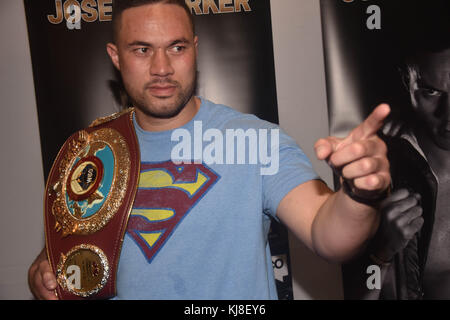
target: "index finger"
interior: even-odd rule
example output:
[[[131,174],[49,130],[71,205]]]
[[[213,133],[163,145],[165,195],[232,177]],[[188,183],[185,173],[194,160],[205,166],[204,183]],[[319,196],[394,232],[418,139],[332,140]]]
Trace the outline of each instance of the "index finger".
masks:
[[[352,142],[360,140],[365,139],[377,133],[377,132],[383,125],[385,120],[390,113],[390,109],[389,105],[385,104],[381,104],[376,107],[366,119],[358,126],[353,130],[349,136]]]

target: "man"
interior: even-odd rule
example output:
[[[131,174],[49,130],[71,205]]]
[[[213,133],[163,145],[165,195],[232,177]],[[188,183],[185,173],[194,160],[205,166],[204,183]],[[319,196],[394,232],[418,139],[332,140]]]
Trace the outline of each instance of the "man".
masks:
[[[370,299],[450,299],[450,255],[448,251],[450,243],[450,220],[448,216],[450,204],[450,117],[450,45],[448,41],[447,28],[435,28],[426,32],[427,40],[422,41],[423,49],[417,51],[407,59],[404,74],[411,102],[412,112],[402,114],[400,119],[388,123],[383,129],[389,149],[388,156],[390,160],[393,184],[395,191],[382,205],[383,216],[381,225],[368,250],[353,266],[349,266],[345,273],[348,280],[347,297]],[[369,264],[380,264],[382,268],[382,290],[368,290],[361,278]],[[376,259],[369,260],[369,255]]]
[[[345,139],[331,137],[319,140],[315,146],[317,157],[342,170],[343,178],[348,181],[348,188],[334,193],[317,177],[305,156],[292,139],[280,132],[278,142],[270,151],[279,153],[279,170],[273,175],[261,175],[261,165],[229,165],[218,162],[198,164],[215,183],[203,192],[201,199],[189,207],[180,223],[172,228],[169,236],[157,252],[151,250],[152,245],[139,239],[142,217],[137,213],[131,215],[121,254],[117,278],[118,298],[131,299],[276,299],[276,294],[267,239],[270,216],[275,217],[287,225],[294,234],[319,255],[332,261],[343,261],[356,254],[376,229],[379,219],[374,206],[391,183],[385,145],[375,134],[390,111],[388,106],[381,105]],[[191,16],[183,0],[119,0],[114,2],[114,43],[107,44],[107,50],[115,67],[120,71],[125,88],[135,108],[134,126],[139,140],[142,164],[149,166],[166,166],[166,170],[190,171],[191,164],[185,161],[175,167],[173,156],[173,137],[179,137],[180,129],[193,133],[196,125],[201,124],[203,129],[221,133],[233,129],[279,130],[276,126],[249,115],[243,115],[231,109],[194,96],[198,39],[195,35]],[[29,269],[29,281],[32,292],[40,299],[56,299],[54,292],[56,284],[44,250]],[[156,200],[145,197],[147,176],[141,166],[141,183],[136,197],[143,201],[158,201],[170,192],[159,194]]]

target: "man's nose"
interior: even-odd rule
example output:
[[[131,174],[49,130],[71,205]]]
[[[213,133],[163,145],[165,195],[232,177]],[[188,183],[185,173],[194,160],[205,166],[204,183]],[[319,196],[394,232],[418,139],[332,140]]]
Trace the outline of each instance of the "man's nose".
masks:
[[[450,93],[448,92],[447,91],[445,98],[444,103],[443,101],[446,117],[447,117],[447,121],[450,121]]]
[[[151,59],[152,59],[151,63],[150,70],[151,75],[156,76],[165,77],[170,75],[173,74],[174,70],[173,70],[170,58],[166,52],[164,51],[166,50],[158,49],[160,50],[156,50],[154,54]]]
[[[440,103],[437,116],[442,119],[443,118],[444,118],[448,121],[450,121],[450,93],[445,93],[440,102]]]

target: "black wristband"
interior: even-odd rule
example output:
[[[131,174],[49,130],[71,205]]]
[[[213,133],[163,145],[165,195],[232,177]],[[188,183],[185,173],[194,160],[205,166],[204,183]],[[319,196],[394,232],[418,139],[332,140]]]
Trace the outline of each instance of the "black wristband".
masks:
[[[387,266],[391,265],[392,261],[392,259],[388,260],[390,261],[385,261],[379,258],[378,256],[374,254],[370,254],[369,257],[374,263],[380,266]]]
[[[354,190],[355,188],[350,186],[350,184],[347,179],[343,179],[342,188],[344,193],[350,197],[353,200],[359,203],[360,203],[376,208],[379,206],[380,202],[386,198],[389,194],[390,188],[385,189],[384,191],[378,194],[375,194],[375,196],[369,196],[369,192],[367,192],[367,196],[357,195]]]

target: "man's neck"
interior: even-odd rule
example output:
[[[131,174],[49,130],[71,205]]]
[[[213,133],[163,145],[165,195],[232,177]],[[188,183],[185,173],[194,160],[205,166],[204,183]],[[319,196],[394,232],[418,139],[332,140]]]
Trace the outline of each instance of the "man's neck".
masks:
[[[157,132],[171,130],[181,127],[193,119],[199,110],[200,109],[201,101],[198,97],[193,96],[183,109],[177,116],[170,118],[158,118],[152,117],[146,114],[137,108],[135,108],[136,120],[139,125],[143,130],[151,132]]]

